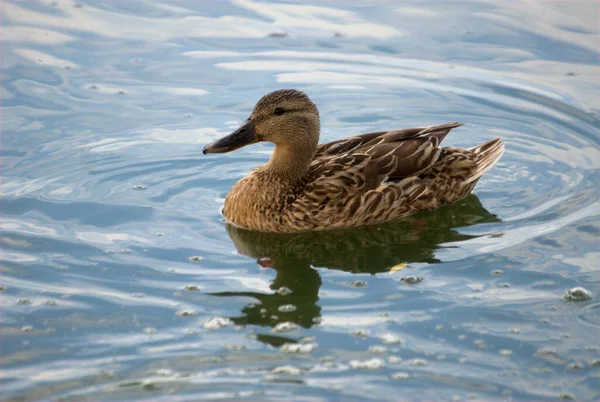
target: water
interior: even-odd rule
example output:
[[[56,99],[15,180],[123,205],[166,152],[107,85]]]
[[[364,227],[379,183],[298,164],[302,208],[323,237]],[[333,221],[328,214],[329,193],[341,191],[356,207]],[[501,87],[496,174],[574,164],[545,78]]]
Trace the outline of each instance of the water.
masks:
[[[600,398],[600,236],[599,7],[597,2],[415,2],[369,1],[350,7],[347,2],[325,1],[312,6],[261,2],[61,2],[2,2],[2,234],[0,354],[2,400],[376,400],[493,399],[540,400]],[[452,206],[386,225],[347,232],[289,235],[256,234],[225,226],[219,212],[228,189],[251,168],[265,161],[271,148],[263,143],[227,155],[203,156],[201,146],[236,127],[264,93],[286,86],[306,91],[322,110],[322,142],[368,131],[461,121],[467,123],[445,139],[450,146],[471,146],[502,135],[507,150],[500,163],[485,176],[472,196]],[[592,293],[588,301],[566,302],[562,296],[577,285]]]

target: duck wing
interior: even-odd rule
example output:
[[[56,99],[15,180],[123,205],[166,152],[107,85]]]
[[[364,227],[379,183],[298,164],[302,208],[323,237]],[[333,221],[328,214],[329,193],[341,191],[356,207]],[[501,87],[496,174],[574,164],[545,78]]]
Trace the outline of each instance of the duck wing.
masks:
[[[461,124],[451,123],[441,126],[390,131],[365,134],[326,144],[320,146],[307,174],[305,182],[300,185],[297,195],[291,202],[282,216],[284,226],[299,230],[313,230],[321,228],[338,228],[351,227],[382,222],[412,213],[416,211],[415,204],[416,200],[428,196],[429,191],[425,182],[419,178],[418,174],[430,168],[437,160],[441,151],[437,146],[451,129]]]
[[[436,162],[440,153],[438,146],[451,129],[461,126],[463,124],[455,122],[437,126],[413,128],[371,133],[350,137],[345,139],[320,145],[317,150],[315,161],[326,164],[333,159],[346,155],[366,155],[370,157],[369,164],[373,166],[380,180],[397,180],[423,172]]]
[[[416,176],[405,178],[398,182],[385,181],[386,179],[397,167],[396,157],[392,154],[375,158],[369,153],[352,152],[320,158],[312,164],[305,183],[295,198],[287,207],[281,217],[283,226],[295,230],[315,230],[353,227],[387,221],[393,218],[414,212],[412,206],[415,200],[428,191],[425,183]]]
[[[472,149],[450,148],[438,148],[441,142],[450,130],[461,125],[460,123],[449,123],[439,126],[371,133],[321,145],[310,167],[305,181],[298,186],[293,197],[281,216],[283,226],[292,231],[309,230],[340,229],[384,222],[420,211],[433,209],[442,204],[452,203],[470,193],[482,174],[494,165],[502,154],[504,147],[500,139],[493,140]]]

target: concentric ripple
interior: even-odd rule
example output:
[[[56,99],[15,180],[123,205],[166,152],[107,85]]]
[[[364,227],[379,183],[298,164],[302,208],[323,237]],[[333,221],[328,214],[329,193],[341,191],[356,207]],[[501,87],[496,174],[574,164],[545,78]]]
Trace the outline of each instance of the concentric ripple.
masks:
[[[3,10],[0,279],[0,394],[3,400],[172,400],[232,400],[390,400],[401,394],[408,400],[471,399],[495,400],[598,399],[600,262],[600,123],[597,13],[593,2],[571,2],[565,5],[533,2],[403,3],[380,1],[376,5],[298,4],[237,0],[230,3],[167,3],[149,0],[130,7],[127,2],[5,2]],[[203,156],[201,146],[237,127],[263,93],[282,86],[305,90],[320,107],[323,142],[362,132],[458,121],[466,123],[445,140],[449,146],[473,146],[498,136],[507,143],[504,157],[478,184],[475,194],[455,204],[397,222],[350,231],[283,235],[254,233],[227,226],[219,212],[226,194],[235,181],[269,157],[270,145],[259,144],[225,155]],[[593,297],[586,301],[563,301],[567,289],[585,287]]]

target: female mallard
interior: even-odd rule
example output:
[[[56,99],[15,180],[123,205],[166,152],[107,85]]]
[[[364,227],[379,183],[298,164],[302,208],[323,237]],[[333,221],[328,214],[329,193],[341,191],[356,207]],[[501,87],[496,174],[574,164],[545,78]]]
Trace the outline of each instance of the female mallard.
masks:
[[[437,147],[450,130],[462,124],[455,123],[426,127],[370,133],[318,145],[320,126],[318,109],[305,93],[295,90],[277,90],[263,97],[256,105],[248,120],[236,131],[204,147],[203,153],[224,153],[262,140],[275,143],[275,148],[268,162],[254,170],[235,184],[226,198],[223,213],[226,219],[235,226],[253,230],[272,232],[290,232],[348,228],[381,223],[457,201],[470,193],[481,176],[496,163],[505,149],[499,138],[470,149]]]

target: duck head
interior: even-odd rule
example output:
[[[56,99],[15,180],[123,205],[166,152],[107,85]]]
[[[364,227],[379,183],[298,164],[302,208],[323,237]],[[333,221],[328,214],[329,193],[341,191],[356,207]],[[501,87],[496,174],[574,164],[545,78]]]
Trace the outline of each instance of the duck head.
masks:
[[[320,127],[319,114],[316,106],[304,92],[291,89],[274,91],[262,97],[256,105],[249,118],[234,132],[207,145],[203,148],[203,153],[223,153],[233,151],[247,145],[261,141],[270,142],[276,144],[276,153],[310,152],[313,156],[318,143]]]

